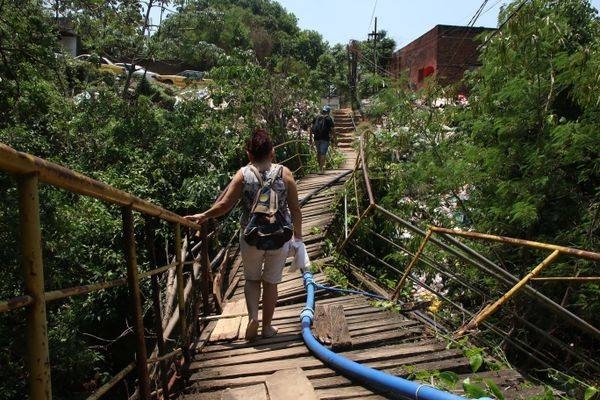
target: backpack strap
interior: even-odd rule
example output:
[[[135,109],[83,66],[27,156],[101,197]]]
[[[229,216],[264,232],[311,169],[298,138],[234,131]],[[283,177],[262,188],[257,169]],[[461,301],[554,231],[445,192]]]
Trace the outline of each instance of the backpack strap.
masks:
[[[259,182],[259,183],[262,188],[265,184],[260,173],[257,168],[253,165],[252,164],[248,164],[248,168],[249,168],[251,172],[253,172]]]
[[[280,164],[276,164],[276,170],[273,176],[272,180],[274,180],[277,178],[282,178],[283,166]]]
[[[270,186],[271,186],[273,181],[277,178],[278,178],[282,177],[282,173],[283,167],[281,164],[276,164],[276,169],[269,174],[269,178],[265,182],[263,179],[260,173],[254,165],[250,164],[248,166],[249,168],[254,174],[258,180],[261,187]]]
[[[278,195],[271,187],[274,180],[280,176],[281,176],[283,167],[279,164],[276,164],[276,169],[269,174],[269,178],[265,181],[263,180],[261,175],[257,168],[254,165],[250,164],[248,166],[257,178],[261,186],[261,188],[257,191],[255,199],[251,209],[251,213],[259,212],[260,213],[271,215],[275,214],[278,210]],[[265,193],[269,193],[268,197],[262,198]]]

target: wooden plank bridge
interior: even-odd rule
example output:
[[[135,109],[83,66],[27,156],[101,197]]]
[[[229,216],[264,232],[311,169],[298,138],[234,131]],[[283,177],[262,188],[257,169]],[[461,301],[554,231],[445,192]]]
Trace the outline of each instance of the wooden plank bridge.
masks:
[[[331,287],[325,272],[341,263],[328,252],[328,240],[344,236],[334,234],[334,205],[350,186],[356,200],[357,219],[349,235],[351,239],[370,210],[376,210],[378,220],[370,216],[367,229],[375,240],[389,240],[374,229],[383,219],[424,238],[416,254],[400,249],[416,261],[429,240],[462,263],[491,275],[513,295],[522,288],[525,295],[592,339],[600,337],[598,329],[527,284],[535,274],[561,254],[599,262],[599,253],[554,245],[430,226],[427,233],[377,204],[370,185],[367,166],[357,163],[364,155],[364,142],[355,140],[356,132],[349,110],[335,111],[337,146],[344,158],[338,168],[303,177],[299,184],[303,218],[303,236],[312,264],[314,282],[307,286],[315,295],[314,317],[307,323],[307,294],[299,271],[285,270],[273,323],[279,327],[278,335],[249,342],[244,339],[247,316],[243,293],[243,269],[234,245],[216,249],[213,232],[162,207],[38,157],[18,151],[0,143],[0,171],[14,175],[17,182],[20,243],[25,290],[15,297],[0,300],[0,314],[22,310],[28,316],[23,326],[27,347],[23,355],[29,398],[44,400],[52,397],[47,303],[54,302],[51,311],[58,309],[60,301],[118,287],[127,287],[129,292],[132,354],[121,370],[95,390],[89,399],[109,398],[252,399],[384,399],[387,395],[360,374],[349,375],[331,366],[331,358],[369,370],[366,375],[377,376],[412,388],[409,393],[384,385],[390,398],[427,399],[495,396],[499,399],[556,398],[565,396],[554,389],[529,382],[520,373],[488,357],[475,372],[460,343],[450,340],[442,313],[433,316],[420,307],[426,302],[400,305],[392,302],[401,286],[400,281],[392,294],[369,277],[361,258],[345,266],[357,287],[367,287],[397,311],[388,311],[356,290],[346,291]],[[120,207],[125,276],[70,286],[46,288],[39,196],[39,184],[45,184]],[[539,326],[531,326],[530,332],[552,346],[535,348],[483,320],[502,305],[507,295],[491,304],[495,294],[483,292],[473,306],[490,305],[475,313],[459,304],[453,305],[458,315],[474,317],[464,327],[447,328],[458,335],[473,332],[471,347],[480,347],[482,337],[473,330],[482,322],[513,347],[525,353],[544,368],[554,368],[569,356],[590,367],[591,375],[600,369],[595,357],[573,348]],[[449,235],[481,239],[544,250],[550,254],[524,278],[516,277]],[[156,232],[160,223],[173,229],[164,239],[174,247],[174,261],[164,266],[154,259]],[[387,249],[373,255],[350,239],[339,244],[349,256],[348,243],[373,259],[379,274],[402,272],[386,262]],[[446,274],[453,282],[468,288],[469,278]],[[136,232],[134,213],[144,217],[144,233]],[[138,266],[138,246],[146,246],[146,259]],[[152,301],[154,318],[146,318],[145,305]],[[527,326],[517,306],[510,315]],[[184,227],[195,236],[192,241],[180,237]],[[151,290],[140,290],[142,280],[152,280]],[[150,351],[147,333],[157,339]],[[431,237],[434,233],[446,235],[444,241]],[[364,177],[364,193],[359,195],[359,187]],[[361,143],[359,157],[353,143]]]
[[[215,399],[380,399],[387,398],[370,389],[341,375],[312,355],[303,342],[299,317],[306,300],[306,293],[299,271],[289,271],[290,258],[279,288],[279,296],[273,322],[280,330],[274,337],[261,338],[251,342],[243,340],[246,323],[242,269],[238,268],[222,315],[229,314],[233,317],[212,320],[199,338],[186,386],[180,393],[179,398],[188,400]],[[467,376],[471,382],[493,381],[506,399],[524,399],[543,392],[542,388],[527,383],[519,373],[510,369],[472,372],[469,361],[460,349],[448,348],[447,343],[441,336],[414,313],[397,313],[378,308],[366,297],[355,295],[345,295],[321,289],[315,292],[316,305],[322,310],[343,310],[342,321],[335,324],[337,328],[345,327],[350,342],[337,347],[335,341],[327,345],[346,358],[400,377],[412,378],[418,373],[434,375],[444,371],[453,371],[458,378],[458,383],[448,390],[455,394],[464,395],[461,383]],[[317,193],[303,206],[303,234],[310,258],[318,270],[314,275],[315,281],[324,285],[328,284],[324,269],[332,260],[324,254],[325,236],[334,215],[330,205],[343,186],[354,166],[356,154],[352,146],[354,131],[351,118],[342,110],[335,113],[339,149],[344,153],[345,161],[340,169],[329,170],[323,175],[308,175],[299,182],[300,199],[323,185],[329,188]]]

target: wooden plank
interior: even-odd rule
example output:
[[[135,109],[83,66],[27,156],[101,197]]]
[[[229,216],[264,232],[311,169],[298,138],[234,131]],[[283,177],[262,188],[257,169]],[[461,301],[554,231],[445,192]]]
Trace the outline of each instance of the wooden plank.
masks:
[[[223,335],[221,336],[221,340],[227,340],[225,341],[235,340],[238,336],[243,316],[238,318],[233,318],[231,321],[230,329],[224,331]],[[235,301],[235,305],[232,313],[237,313],[241,314],[245,313],[247,314],[245,299],[240,299]]]
[[[228,388],[222,393],[221,400],[268,400],[266,388],[264,384],[258,384],[250,386],[237,388]]]
[[[223,299],[221,291],[222,281],[222,274],[221,272],[217,272],[214,277],[213,282],[212,291],[213,297],[216,301],[218,306],[221,311],[223,308]]]
[[[230,368],[217,372],[218,368],[205,370],[201,373],[195,374],[190,378],[195,390],[208,391],[236,385],[249,385],[264,381],[267,377],[263,374],[273,373],[279,370],[293,368],[293,365],[298,365],[303,369],[305,374],[311,381],[316,390],[324,387],[335,386],[339,379],[338,373],[326,367],[316,360],[306,356],[289,360],[285,365],[280,363],[276,366],[270,362],[252,365],[248,373],[240,373]],[[460,373],[469,368],[468,360],[457,351],[443,350],[444,354],[432,353],[411,357],[369,362],[367,366],[395,375],[407,376],[407,371],[404,366],[411,370],[416,369],[420,371],[433,371],[452,370]],[[433,357],[438,359],[434,361],[426,361]],[[329,382],[326,378],[331,379]]]
[[[270,351],[259,351],[234,357],[195,361],[190,366],[190,370],[201,370],[200,374],[194,376],[189,379],[210,379],[227,376],[238,376],[246,374],[258,374],[257,368],[259,364],[262,373],[295,367],[312,368],[322,365],[321,361],[312,357],[306,347],[293,348]],[[406,344],[394,345],[381,348],[345,352],[344,356],[357,362],[372,363],[383,360],[386,362],[379,365],[392,366],[404,363],[417,362],[424,360],[446,358],[461,354],[458,349],[444,350],[445,344],[440,342],[424,345]]]
[[[300,368],[293,368],[295,369],[280,370],[267,377],[266,384],[269,396],[272,399],[283,400],[316,400],[318,398],[313,387],[308,379]]]
[[[333,305],[317,305],[315,312],[314,326],[314,335],[321,343],[331,346],[332,350],[339,351],[347,350],[352,347],[352,342],[345,317],[343,305],[339,304]]]
[[[315,311],[313,326],[313,336],[321,343],[325,345],[331,345],[331,339],[329,335],[330,323],[326,316],[326,306],[317,304]]]
[[[331,328],[332,342],[332,350],[337,351],[341,351],[346,350],[352,347],[352,340],[349,332],[347,323],[345,318],[343,305],[339,304],[340,305],[333,305],[329,306],[329,315]]]
[[[245,338],[247,327],[249,321],[249,317],[250,316],[246,315],[241,317],[240,322],[238,337],[241,338]],[[246,309],[246,307],[243,308]],[[247,314],[247,310],[246,313]]]
[[[319,396],[319,398],[331,400],[338,399],[355,399],[373,395],[373,392],[369,390],[359,386],[353,386],[341,388],[337,387],[332,389],[320,389],[316,391]]]
[[[227,318],[219,320],[215,328],[212,332],[209,341],[212,342],[222,340],[232,340],[237,338],[241,321],[241,317],[237,317],[233,318]],[[222,315],[233,315],[243,313],[246,309],[244,298],[226,303]]]

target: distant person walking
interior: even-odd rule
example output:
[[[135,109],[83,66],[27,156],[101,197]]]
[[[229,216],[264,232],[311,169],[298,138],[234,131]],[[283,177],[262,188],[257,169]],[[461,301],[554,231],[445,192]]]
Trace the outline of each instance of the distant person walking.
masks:
[[[325,105],[322,110],[322,112],[313,119],[311,126],[311,134],[310,141],[312,146],[313,138],[316,147],[317,155],[317,160],[320,174],[324,173],[327,151],[328,153],[329,144],[333,135],[334,121],[330,114],[331,106]]]
[[[243,210],[240,221],[242,234],[250,221],[250,215],[257,193],[262,187],[253,170],[262,175],[262,180],[273,179],[271,187],[277,192],[280,209],[284,211],[285,220],[293,222],[293,240],[295,245],[302,242],[302,217],[298,197],[297,187],[292,172],[286,167],[273,163],[274,149],[270,136],[265,130],[259,129],[247,140],[246,151],[250,164],[239,169],[232,179],[224,194],[212,207],[201,213],[185,216],[184,218],[201,224],[209,219],[225,215],[241,199]],[[245,280],[244,290],[249,319],[245,339],[252,340],[257,336],[259,324],[258,314],[262,288],[263,311],[262,316],[262,336],[266,338],[275,335],[278,330],[271,324],[278,296],[278,284],[281,280],[284,266],[292,244],[290,240],[280,248],[269,250],[262,250],[255,246],[248,244],[241,233],[239,240]]]

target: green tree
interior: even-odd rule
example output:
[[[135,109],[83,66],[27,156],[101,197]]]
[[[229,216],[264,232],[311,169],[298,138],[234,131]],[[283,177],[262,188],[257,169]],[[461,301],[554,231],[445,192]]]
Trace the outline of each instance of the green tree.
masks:
[[[467,84],[471,89],[468,106],[453,103],[453,88],[441,88],[432,80],[422,91],[411,93],[402,90],[402,81],[379,91],[367,111],[383,128],[371,134],[369,158],[377,164],[372,173],[375,191],[385,206],[416,223],[466,227],[474,230],[591,250],[599,249],[600,168],[598,110],[599,22],[597,14],[587,1],[572,0],[554,1],[515,1],[500,13],[500,31],[482,37],[481,68],[468,74]],[[586,377],[591,376],[585,368],[560,358],[567,343],[577,343],[585,358],[597,359],[596,345],[589,337],[565,325],[565,321],[539,309],[536,303],[514,299],[519,315],[539,327],[552,332],[562,345],[544,344],[544,352],[553,355],[556,368]],[[545,283],[540,291],[596,327],[600,292],[597,284],[588,283],[566,288],[564,284]],[[486,244],[482,254],[493,254],[511,274],[521,276],[542,260],[542,254],[531,251],[515,251],[514,247],[489,248]],[[544,271],[549,276],[594,276],[594,263],[564,257]],[[514,323],[514,315],[504,309],[493,318],[496,326],[509,326],[514,339],[539,345],[538,334],[524,324]],[[491,293],[506,291],[480,272],[461,268],[470,283]],[[460,304],[477,303],[468,291],[460,290]],[[395,233],[383,220],[377,232],[389,229],[391,238]],[[453,212],[445,215],[438,211],[444,208]],[[388,258],[397,257],[391,248]],[[458,196],[463,189],[468,198]],[[450,293],[455,283],[449,279]],[[508,356],[519,363],[514,353]]]
[[[597,247],[596,235],[583,235],[584,231],[597,229],[597,216],[600,161],[598,150],[598,101],[590,101],[589,92],[599,90],[600,81],[591,71],[597,66],[600,22],[588,1],[547,1],[538,0],[511,5],[499,16],[505,23],[502,29],[485,44],[482,55],[483,65],[472,77],[473,87],[468,130],[475,145],[480,151],[465,162],[478,166],[482,180],[475,182],[477,188],[476,223],[480,229],[521,237],[545,240],[589,248]]]
[[[95,53],[117,60],[134,60],[144,57],[148,57],[150,53],[145,35],[149,26],[148,15],[142,12],[149,6],[153,7],[153,1],[147,2],[139,0],[119,1],[90,2],[86,0],[64,0],[55,2],[51,5],[57,16],[70,22],[81,39],[84,51]]]
[[[168,59],[176,59],[188,64],[204,69],[223,64],[223,54],[229,54],[235,50],[253,50],[258,60],[265,65],[267,59],[272,56],[293,57],[304,62],[315,62],[323,45],[318,34],[311,33],[301,34],[295,17],[286,11],[276,2],[269,0],[233,1],[197,0],[188,2],[178,8],[176,13],[169,15],[153,39],[161,57]],[[310,46],[310,51],[306,51]]]
[[[316,31],[302,31],[294,38],[292,48],[290,51],[290,55],[299,60],[307,64],[311,68],[316,68],[319,62],[319,58],[326,52],[327,48],[326,44],[323,40],[322,36]]]
[[[358,43],[361,54],[360,63],[361,70],[364,72],[369,72],[379,74],[384,74],[386,70],[388,70],[391,63],[393,51],[394,51],[396,44],[394,40],[387,37],[387,33],[384,29],[378,32],[378,37],[377,41],[371,39],[367,41],[362,41]]]

